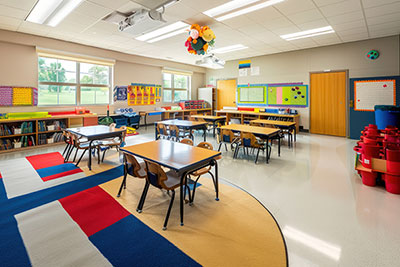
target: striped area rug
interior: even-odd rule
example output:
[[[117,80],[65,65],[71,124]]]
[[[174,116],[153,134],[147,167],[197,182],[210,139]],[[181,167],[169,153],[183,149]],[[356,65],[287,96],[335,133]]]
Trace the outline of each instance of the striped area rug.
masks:
[[[94,168],[97,174],[77,167],[71,163],[66,163],[58,152],[0,162],[0,245],[0,261],[2,266],[198,266],[287,266],[285,245],[278,226],[271,215],[253,198],[241,190],[228,185],[221,185],[220,202],[215,202],[212,181],[204,177],[201,181],[202,185],[196,191],[196,200],[193,206],[185,205],[185,226],[179,226],[179,196],[177,196],[167,231],[161,231],[170,196],[157,189],[151,187],[141,215],[135,211],[145,180],[128,177],[127,187],[119,198],[115,197],[122,179],[122,166],[114,166],[106,163]]]

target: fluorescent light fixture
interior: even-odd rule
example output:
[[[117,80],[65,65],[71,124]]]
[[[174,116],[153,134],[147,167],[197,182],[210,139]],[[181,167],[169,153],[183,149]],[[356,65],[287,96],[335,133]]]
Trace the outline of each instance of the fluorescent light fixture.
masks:
[[[142,41],[146,41],[159,36],[163,35],[167,33],[185,28],[189,26],[188,24],[181,21],[179,21],[175,23],[169,25],[150,32],[135,38],[137,40]]]
[[[26,19],[26,21],[42,24],[45,24],[54,27],[58,25],[61,21],[77,7],[83,0],[39,0],[31,11]]]
[[[279,37],[288,41],[294,40],[311,37],[326,34],[333,33],[335,32],[331,26],[325,26],[327,27],[318,28],[300,32],[290,34],[282,35]]]
[[[214,17],[224,13],[226,13],[232,10],[245,6],[261,0],[235,0],[231,1],[216,7],[208,10],[202,13],[210,17]]]
[[[185,27],[185,28],[175,31],[162,35],[153,39],[151,39],[146,42],[151,43],[152,43],[160,41],[177,35],[188,31],[190,29],[189,27]]]
[[[244,49],[245,49],[249,48],[241,44],[235,44],[237,45],[233,45],[219,48],[215,49],[214,49],[210,52],[220,54],[227,53]]]
[[[270,0],[265,2],[239,10],[217,18],[215,20],[222,21],[235,17],[249,13],[266,7],[271,6],[284,1],[285,0]]]
[[[285,226],[283,230],[282,231],[285,237],[301,243],[327,256],[337,261],[340,259],[341,253],[341,248],[337,246],[324,241],[309,235],[303,232],[293,228],[289,226]]]
[[[47,24],[50,26],[54,27],[58,25],[61,21],[75,9],[83,0],[70,0],[64,4],[56,13],[52,16]]]
[[[43,24],[46,20],[54,11],[57,7],[61,4],[62,0],[39,0],[31,11],[26,19],[26,21],[32,22],[35,23]]]

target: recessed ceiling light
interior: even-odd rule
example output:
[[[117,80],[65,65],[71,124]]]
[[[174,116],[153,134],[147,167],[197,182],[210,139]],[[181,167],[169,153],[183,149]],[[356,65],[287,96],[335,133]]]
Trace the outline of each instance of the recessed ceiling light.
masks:
[[[235,17],[242,15],[270,6],[274,5],[281,2],[286,1],[284,0],[270,0],[265,2],[239,10],[217,18],[215,20],[222,21]]]
[[[179,21],[175,23],[169,25],[150,32],[148,33],[146,33],[134,39],[141,41],[146,41],[159,36],[169,33],[173,31],[179,30],[183,28],[185,28],[189,26],[188,24],[181,21]]]
[[[61,21],[75,9],[83,0],[70,0],[64,4],[50,19],[48,23],[49,26],[53,26],[54,27],[58,25]]]
[[[152,43],[160,41],[177,35],[189,31],[190,28],[189,27],[185,27],[185,28],[175,31],[162,35],[153,39],[151,39],[146,42],[151,43]]]
[[[210,17],[214,17],[224,13],[226,13],[232,10],[245,6],[261,0],[235,0],[231,1],[216,7],[208,10],[202,13]]]
[[[61,21],[77,7],[83,0],[39,0],[31,11],[28,16],[25,20],[31,22],[48,25],[54,27],[58,25]]]
[[[31,11],[26,19],[26,21],[32,22],[35,23],[43,24],[46,20],[54,11],[57,7],[61,4],[62,0],[39,0]]]
[[[333,33],[335,32],[331,26],[326,26],[328,27],[323,27],[309,30],[295,33],[283,35],[280,36],[281,38],[286,40],[289,41],[305,38],[321,35],[326,34]]]
[[[218,48],[211,51],[209,52],[214,53],[221,54],[231,52],[240,50],[249,48],[241,44],[235,44],[237,45],[234,45]]]

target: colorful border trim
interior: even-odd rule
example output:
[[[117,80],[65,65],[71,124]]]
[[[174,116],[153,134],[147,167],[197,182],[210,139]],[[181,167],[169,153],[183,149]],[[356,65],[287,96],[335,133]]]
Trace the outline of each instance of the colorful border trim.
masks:
[[[376,110],[372,109],[357,109],[357,100],[356,102],[357,96],[357,84],[359,83],[363,83],[382,82],[393,82],[393,105],[396,105],[396,80],[394,79],[390,79],[386,80],[366,80],[354,81],[354,110],[357,111],[366,111],[373,112]]]

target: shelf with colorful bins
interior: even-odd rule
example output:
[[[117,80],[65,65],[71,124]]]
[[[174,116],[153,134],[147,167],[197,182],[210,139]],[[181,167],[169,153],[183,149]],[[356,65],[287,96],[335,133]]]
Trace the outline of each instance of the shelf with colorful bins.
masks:
[[[62,131],[66,129],[68,123],[67,119],[62,119],[58,118],[56,119],[55,119],[38,120],[38,145],[49,144],[60,142],[62,141]]]
[[[17,122],[13,122],[5,123],[0,124],[0,150],[7,150],[24,147],[30,146],[34,146],[36,142],[36,138],[35,123],[31,121],[29,122]]]
[[[361,176],[363,184],[369,186],[375,186],[383,182],[387,191],[394,194],[400,194],[400,131],[395,127],[389,126],[384,130],[378,130],[376,126],[371,124],[362,131],[362,135],[357,143],[357,146],[353,148],[357,152],[355,168]]]

